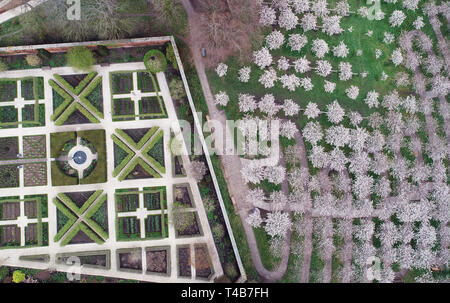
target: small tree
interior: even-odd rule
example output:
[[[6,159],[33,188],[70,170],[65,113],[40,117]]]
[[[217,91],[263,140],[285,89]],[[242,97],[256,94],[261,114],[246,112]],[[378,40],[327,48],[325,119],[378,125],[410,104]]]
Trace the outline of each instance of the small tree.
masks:
[[[42,64],[42,61],[40,57],[36,54],[28,54],[25,59],[28,64],[28,65],[33,66],[38,66]]]
[[[160,51],[155,49],[147,52],[144,57],[144,63],[148,71],[154,74],[165,71],[167,67],[167,61],[165,55]]]
[[[16,283],[20,283],[24,281],[26,277],[24,276],[26,275],[19,270],[15,270],[13,273],[13,282]]]
[[[169,84],[169,88],[171,95],[173,99],[178,100],[183,98],[186,96],[186,92],[184,88],[184,85],[182,81],[178,79],[172,79],[170,83]]]
[[[68,65],[76,69],[83,70],[87,71],[91,69],[95,62],[94,56],[91,50],[90,51],[87,47],[81,46],[77,46],[72,48],[66,53],[67,61]]]

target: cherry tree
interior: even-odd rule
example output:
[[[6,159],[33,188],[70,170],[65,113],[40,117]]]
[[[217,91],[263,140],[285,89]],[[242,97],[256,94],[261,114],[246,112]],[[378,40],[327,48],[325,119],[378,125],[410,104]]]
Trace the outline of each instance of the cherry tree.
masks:
[[[301,14],[309,11],[310,9],[310,1],[308,0],[291,0],[291,3],[294,10],[296,14]]]
[[[400,48],[398,48],[393,51],[391,59],[395,66],[397,66],[403,62],[403,56]]]
[[[366,18],[368,15],[368,8],[365,6],[361,6],[357,11],[358,15],[359,15],[363,18]]]
[[[389,19],[389,22],[391,26],[395,27],[400,26],[403,22],[405,20],[406,16],[403,12],[399,10],[395,10],[391,15]]]
[[[337,14],[341,16],[349,16],[350,14],[350,7],[347,1],[348,0],[341,0],[343,1],[338,1],[336,4],[335,9],[334,9]]]
[[[322,29],[322,31],[330,36],[338,34],[342,34],[343,30],[340,25],[340,21],[342,17],[334,15],[335,16],[328,16],[323,18]]]
[[[351,129],[350,134],[351,139],[350,142],[350,147],[354,150],[360,151],[364,148],[367,141],[370,137],[370,135],[367,131],[367,130],[363,128],[358,127],[355,129]]]
[[[219,63],[217,67],[216,68],[216,72],[219,77],[224,77],[227,73],[228,67],[227,65],[223,63]]]
[[[224,91],[220,91],[219,93],[215,95],[215,97],[214,101],[216,105],[226,106],[228,104],[229,100],[229,96]]]
[[[333,47],[333,55],[340,58],[345,58],[349,54],[349,50],[345,43],[342,40],[338,45]]]
[[[314,41],[313,39],[311,50],[315,55],[318,58],[322,58],[326,55],[325,54],[329,52],[329,48],[328,45],[325,40],[321,39],[315,39]]]
[[[329,121],[335,124],[337,124],[341,122],[345,114],[345,113],[344,109],[340,106],[337,100],[334,100],[332,103],[327,105],[327,116]]]
[[[387,178],[386,176],[382,176],[375,185],[374,188],[374,192],[379,196],[384,199],[388,197],[390,195],[391,191],[390,182]]]
[[[295,71],[299,73],[303,73],[307,72],[312,69],[311,68],[310,65],[310,61],[305,57],[307,56],[304,56],[298,59],[293,62]]]
[[[267,35],[265,40],[268,48],[270,50],[279,49],[284,43],[285,37],[284,39],[284,34],[277,30],[273,30],[268,36]]]
[[[269,69],[265,70],[263,74],[260,76],[259,81],[265,88],[270,88],[274,86],[276,81],[278,80],[278,77],[276,72],[274,68],[270,67]]]
[[[406,112],[413,115],[414,114],[416,113],[418,109],[417,107],[416,100],[415,96],[411,95],[408,95],[407,97],[403,99],[403,101],[402,105]]]
[[[322,129],[319,123],[320,122],[315,122],[311,121],[306,124],[306,125],[303,130],[302,134],[306,141],[312,143],[310,144],[315,145],[323,138],[323,134]]]
[[[269,6],[262,6],[261,10],[260,11],[260,18],[259,22],[264,25],[267,26],[274,25],[276,22],[276,13],[275,9],[274,9]]]
[[[239,77],[238,78],[240,82],[248,83],[246,82],[248,82],[250,78],[251,68],[247,66],[242,68],[241,68],[238,73],[239,73]]]
[[[327,143],[336,147],[343,147],[349,143],[351,139],[350,133],[350,129],[347,128],[341,125],[337,125],[339,126],[332,126],[326,130],[326,141]]]
[[[425,60],[425,67],[427,71],[428,72],[434,75],[436,75],[440,73],[440,72],[443,67],[443,60],[434,55],[429,55]]]
[[[311,11],[313,11],[315,15],[322,18],[328,15],[329,13],[328,5],[327,0],[316,0],[318,1],[314,1],[311,6]]]
[[[357,126],[361,123],[363,119],[361,115],[357,112],[351,112],[349,116],[350,122],[352,125],[356,127]]]
[[[310,31],[311,30],[315,30],[317,26],[317,19],[316,15],[309,13],[308,13],[304,15],[301,20],[301,26],[304,32]]]
[[[384,32],[384,34],[383,43],[388,44],[388,45],[394,42],[395,40],[395,36],[392,34],[388,32]]]
[[[285,71],[289,69],[290,68],[290,64],[288,59],[285,57],[283,56],[279,58],[277,62],[277,68],[280,70]]]
[[[408,9],[411,10],[416,11],[414,10],[418,9],[418,5],[420,1],[421,0],[403,0],[403,4],[402,2],[403,7]]]
[[[336,147],[329,154],[329,164],[330,168],[339,172],[343,171],[346,169],[346,165],[348,161],[344,153],[341,149]]]
[[[206,174],[207,170],[205,163],[202,161],[191,161],[188,166],[188,174],[193,177],[196,181],[196,182],[200,182]]]
[[[266,199],[266,197],[264,191],[260,188],[256,188],[254,189],[250,189],[246,197],[246,202],[250,205],[257,205],[264,202]]]
[[[264,169],[255,162],[253,161],[249,161],[244,164],[241,170],[241,174],[244,181],[247,183],[259,184],[264,178]]]
[[[309,102],[304,112],[308,119],[314,119],[319,116],[319,115],[321,112],[318,107],[316,103],[310,102]]]
[[[358,97],[359,93],[359,88],[356,86],[353,85],[351,86],[345,90],[346,94],[349,98],[354,100]]]
[[[301,51],[302,48],[307,44],[308,40],[306,36],[305,35],[297,34],[290,34],[288,40],[288,44],[292,51]]]
[[[298,17],[294,14],[290,8],[286,8],[288,9],[283,9],[280,14],[278,20],[278,25],[282,28],[287,30],[291,30],[295,28],[297,26],[298,22]]]
[[[258,109],[259,107],[260,111],[268,115],[268,116],[272,116],[276,115],[280,108],[275,102],[275,98],[274,98],[273,94],[267,94],[263,96],[258,104]]]
[[[366,145],[367,150],[369,153],[373,153],[380,152],[383,148],[385,143],[385,139],[383,135],[379,130],[375,130],[371,135],[369,140],[367,140],[367,147]]]
[[[373,184],[374,182],[372,177],[363,175],[357,175],[354,182],[352,187],[353,191],[353,192],[358,199],[363,199],[370,195],[372,193],[373,189]]]
[[[296,124],[289,120],[287,120],[281,124],[280,135],[289,139],[292,139],[298,131]]]
[[[261,217],[261,216],[260,212],[258,208],[254,208],[253,210],[246,219],[247,224],[248,224],[254,228],[256,228],[260,227],[263,222],[263,220]]]
[[[380,148],[380,151],[374,154],[374,159],[371,163],[371,165],[370,170],[379,175],[381,175],[387,172],[390,167],[390,163],[387,157],[382,153]],[[389,187],[389,183],[388,181],[388,185]]]
[[[375,112],[370,115],[369,114],[368,120],[368,124],[371,128],[376,129],[378,129],[381,124],[383,123],[383,119],[381,115],[377,112]]]
[[[346,81],[351,79],[353,75],[352,69],[352,65],[348,62],[340,62],[338,68],[339,66],[339,79],[343,81]]]
[[[416,20],[413,23],[414,28],[418,30],[420,30],[424,25],[425,27],[425,23],[423,22],[423,18],[422,16],[418,16]]]
[[[296,116],[298,113],[300,109],[300,106],[290,99],[286,99],[284,102],[283,106],[283,110],[286,116]]]
[[[300,79],[295,75],[293,74],[287,75],[288,74],[281,76],[280,79],[283,88],[287,88],[290,91],[295,91],[296,89],[300,84]]]
[[[309,91],[313,89],[313,85],[310,78],[309,77],[305,77],[300,80],[300,85],[306,90],[304,91]]]
[[[254,62],[259,68],[263,69],[266,67],[271,65],[272,63],[272,56],[267,48],[266,49],[265,47],[260,50],[253,52],[253,56]]]
[[[397,72],[395,76],[395,81],[397,86],[408,86],[410,83],[408,74],[404,72]]]
[[[267,218],[265,222],[264,228],[267,233],[271,236],[273,237],[277,236],[283,238],[286,236],[287,231],[291,229],[292,223],[290,219],[290,214],[286,212],[282,212],[278,211],[276,212],[270,212],[267,214]]]
[[[397,108],[401,103],[401,99],[399,96],[397,91],[395,90],[391,92],[391,93],[384,96],[381,105],[387,109],[391,111],[397,109]]]
[[[323,77],[327,77],[332,71],[332,67],[330,63],[328,61],[324,60],[320,60],[316,61],[316,63],[317,65],[315,69],[318,75],[322,76]]]
[[[349,159],[350,163],[348,168],[350,172],[356,175],[362,175],[366,174],[370,167],[371,162],[367,152],[361,151],[355,151],[351,154]]]
[[[323,168],[327,166],[329,162],[329,159],[327,154],[324,150],[323,146],[314,145],[308,157],[312,165],[316,168]]]
[[[257,103],[254,96],[253,95],[245,94],[240,94],[239,97],[239,108],[240,112],[253,112],[255,111],[257,107]]]
[[[266,166],[264,169],[264,178],[268,180],[268,181],[277,185],[282,183],[284,180],[286,172],[286,169],[282,166]]]
[[[331,93],[335,90],[336,86],[336,83],[325,80],[324,83],[324,88],[325,92],[330,93]]]

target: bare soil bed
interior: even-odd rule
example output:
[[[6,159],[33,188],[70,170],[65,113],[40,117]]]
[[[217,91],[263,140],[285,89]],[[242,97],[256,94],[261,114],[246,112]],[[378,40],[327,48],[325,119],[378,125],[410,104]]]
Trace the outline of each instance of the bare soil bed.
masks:
[[[192,273],[191,274],[190,255],[190,248],[188,247],[179,247],[178,250],[178,264],[179,276],[184,277],[191,277]]]
[[[154,250],[150,251],[146,251],[147,268],[147,272],[160,273],[167,273],[168,268],[167,255],[167,250]]]
[[[20,203],[18,202],[8,202],[6,203],[2,203],[0,204],[1,210],[1,214],[0,219],[3,220],[15,220],[20,214]]]
[[[123,269],[137,270],[141,271],[142,269],[142,257],[140,249],[135,251],[119,253],[119,260],[120,268]]]
[[[18,149],[18,137],[6,137],[4,138],[0,138],[0,160],[4,160],[17,159]]]

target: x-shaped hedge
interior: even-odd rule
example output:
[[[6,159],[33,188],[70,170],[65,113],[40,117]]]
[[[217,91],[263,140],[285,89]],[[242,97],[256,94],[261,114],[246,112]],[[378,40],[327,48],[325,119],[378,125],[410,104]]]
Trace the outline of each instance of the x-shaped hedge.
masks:
[[[112,134],[113,141],[128,154],[116,167],[113,172],[113,176],[115,177],[119,175],[119,181],[123,180],[134,170],[137,165],[139,165],[148,173],[155,178],[161,178],[161,174],[165,174],[165,167],[147,153],[160,141],[158,140],[163,140],[164,132],[154,125],[137,143],[126,133],[120,129],[116,129],[116,134]]]
[[[57,81],[49,80],[50,85],[56,93],[60,95],[64,100],[54,111],[53,115],[51,116],[51,120],[55,122],[56,125],[63,125],[72,113],[78,111],[86,117],[91,123],[100,123],[100,119],[104,118],[103,113],[98,110],[87,98],[97,86],[101,83],[102,79],[101,77],[95,78],[97,74],[96,72],[90,72],[74,89],[62,76],[55,74],[54,76]]]
[[[61,240],[60,246],[64,246],[70,242],[76,235],[79,231],[83,231],[90,239],[99,244],[103,244],[108,237],[108,233],[99,225],[92,218],[95,214],[102,206],[106,201],[106,194],[102,195],[103,191],[102,190],[98,190],[87,199],[80,209],[66,194],[62,193],[58,194],[54,201],[53,201],[59,211],[61,211],[68,219],[67,223],[58,231],[54,238],[55,243]]]

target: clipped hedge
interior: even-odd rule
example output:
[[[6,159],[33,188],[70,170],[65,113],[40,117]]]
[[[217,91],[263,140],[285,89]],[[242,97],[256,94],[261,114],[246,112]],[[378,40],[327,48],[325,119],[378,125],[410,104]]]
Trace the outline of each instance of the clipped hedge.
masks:
[[[103,119],[104,117],[103,113],[98,110],[87,98],[92,91],[101,83],[102,79],[103,78],[99,77],[90,83],[88,87],[84,90],[80,96],[80,99],[85,106],[92,112],[96,114],[99,117]]]
[[[54,198],[53,202],[56,206],[58,210],[68,218],[68,220],[66,224],[58,231],[54,238],[54,242],[58,242],[64,235],[73,225],[76,221],[76,217],[64,206],[64,204],[59,201],[58,198]]]
[[[128,175],[133,171],[136,165],[141,165],[144,170],[145,170],[151,175],[156,178],[161,178],[161,175],[158,173],[152,168],[143,160],[141,158],[137,158],[127,167],[129,168],[125,169],[119,177],[119,181],[121,181],[125,180]]]
[[[116,177],[126,165],[135,155],[135,154],[126,144],[122,142],[122,140],[117,137],[117,136],[113,134],[111,137],[115,144],[116,144],[125,151],[129,153],[128,154],[122,162],[114,169],[113,173],[113,177]]]
[[[55,81],[51,80],[49,80],[49,84],[52,88],[55,91],[61,96],[64,98],[64,102],[55,109],[51,117],[51,121],[55,121],[61,114],[70,104],[73,100],[73,98],[62,89]]]

